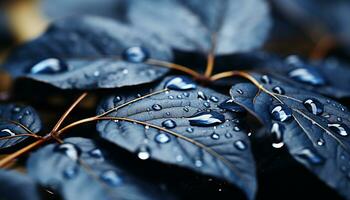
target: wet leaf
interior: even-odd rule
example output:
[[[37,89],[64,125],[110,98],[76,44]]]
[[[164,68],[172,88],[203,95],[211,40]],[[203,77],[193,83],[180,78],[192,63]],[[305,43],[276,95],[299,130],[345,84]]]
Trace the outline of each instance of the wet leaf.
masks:
[[[103,101],[98,109],[98,113],[101,114],[113,108],[115,109],[108,112],[108,116],[117,117],[119,119],[99,121],[97,128],[103,138],[134,153],[142,160],[152,159],[171,164],[191,169],[197,172],[223,179],[235,185],[243,191],[249,199],[254,199],[256,188],[255,165],[250,149],[250,143],[246,131],[242,128],[238,115],[233,112],[223,110],[217,106],[226,101],[229,97],[197,85],[191,79],[181,76],[176,77],[168,77],[158,85],[150,89],[146,89],[140,93],[129,91],[112,96]],[[169,90],[164,90],[165,86]]]
[[[38,115],[35,110],[31,107],[27,106],[21,106],[13,104],[2,104],[0,107],[0,149],[10,147],[15,145],[19,143],[30,136],[24,136],[18,137],[15,135],[28,134],[34,134],[39,132],[41,128],[41,121]]]
[[[130,173],[127,168],[118,165],[117,158],[113,157],[113,151],[107,149],[97,143],[89,139],[75,137],[66,139],[63,144],[50,144],[40,149],[31,155],[27,163],[28,173],[32,177],[38,182],[43,185],[52,188],[60,193],[66,200],[81,199],[90,200],[103,199],[170,199],[171,195],[165,197],[165,192],[161,190],[150,182],[146,182]]]
[[[195,0],[155,0],[150,0],[142,1],[135,0],[131,1],[125,1],[127,5],[127,21],[141,28],[153,31],[159,35],[167,42],[177,49],[187,51],[198,51],[207,54],[212,47],[211,37],[215,35],[216,47],[215,54],[225,54],[246,51],[256,48],[262,45],[267,35],[270,25],[269,14],[269,10],[265,1],[261,0],[238,0],[234,1],[224,0],[211,1]]]
[[[317,94],[291,87],[272,78],[270,84],[260,82],[269,92],[260,89],[249,83],[241,83],[233,86],[231,90],[231,95],[235,102],[243,106],[249,111],[260,119],[273,137],[277,140],[275,144],[280,143],[277,147],[278,149],[284,142],[289,152],[294,158],[305,166],[328,185],[347,198],[349,197],[349,172],[350,166],[348,161],[350,156],[350,129],[349,112],[346,107],[332,100]],[[283,89],[283,93],[275,91],[277,86]],[[254,74],[255,79],[258,80],[262,76]]]
[[[162,76],[169,70],[143,62],[150,58],[166,61],[172,60],[172,53],[169,47],[161,42],[156,36],[132,27],[121,24],[108,19],[93,17],[76,17],[74,18],[67,18],[53,23],[44,34],[37,39],[21,46],[15,50],[4,65],[5,69],[11,72],[12,75],[16,77],[22,76],[51,84],[57,87],[64,89],[76,88],[80,89],[99,88],[110,88],[142,84],[153,81]]]
[[[27,176],[14,171],[10,171],[0,170],[0,186],[1,200],[21,200],[25,199],[30,200],[39,200],[40,198],[38,193],[38,189],[35,183],[32,179]]]

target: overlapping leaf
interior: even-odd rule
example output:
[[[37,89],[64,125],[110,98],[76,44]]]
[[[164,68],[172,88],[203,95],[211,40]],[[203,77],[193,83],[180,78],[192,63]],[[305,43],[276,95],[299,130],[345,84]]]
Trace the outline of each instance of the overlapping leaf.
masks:
[[[35,110],[31,107],[27,106],[20,106],[13,104],[4,104],[0,106],[0,149],[10,147],[15,145],[19,143],[25,139],[30,136],[24,136],[18,137],[15,135],[28,134],[34,134],[39,132],[41,128],[41,121],[38,115]]]
[[[264,41],[267,35],[270,25],[268,6],[264,0],[237,0],[233,1],[227,0],[218,0],[214,1],[208,0],[146,0],[142,1],[136,0],[125,1],[126,7],[127,22],[147,30],[151,30],[159,35],[176,49],[188,51],[199,51],[206,54],[212,49],[212,37],[215,36],[216,49],[215,54],[225,54],[237,52],[247,51],[260,46]]]
[[[121,24],[108,19],[93,17],[76,17],[74,18],[67,18],[53,23],[44,34],[37,39],[21,46],[15,50],[7,60],[4,66],[14,77],[22,76],[32,78],[39,81],[45,82],[64,89],[69,88],[77,88],[81,89],[92,88],[110,88],[141,84],[153,81],[166,73],[168,69],[158,67],[142,62],[144,59],[151,58],[164,61],[168,61],[172,59],[172,53],[169,47],[161,42],[159,38],[142,30]],[[136,46],[136,50],[132,51],[131,55],[138,60],[136,62],[128,62],[122,59],[122,55],[125,50]]]
[[[64,199],[69,200],[81,199],[88,200],[123,199],[127,200],[162,199],[170,199],[171,195],[167,196],[159,187],[154,185],[150,181],[146,182],[130,173],[126,167],[121,166],[116,162],[118,158],[112,156],[114,151],[108,150],[89,139],[81,138],[67,138],[63,144],[51,144],[44,147],[31,155],[28,161],[27,166],[29,175],[42,185],[50,187],[56,190],[62,195]]]
[[[318,177],[345,197],[349,198],[350,178],[349,180],[350,136],[349,122],[350,115],[348,110],[342,105],[332,100],[316,94],[291,87],[274,79],[270,79],[269,83],[259,83],[270,92],[259,89],[253,85],[248,83],[241,83],[233,86],[231,90],[231,95],[235,102],[243,106],[262,121],[267,128],[271,130],[278,142],[284,142],[293,157],[313,172]],[[260,80],[261,75],[253,74],[256,80]]]
[[[220,107],[229,108],[218,104],[226,101],[229,97],[196,85],[189,78],[181,77],[168,77],[155,87],[138,92],[119,93],[104,100],[98,109],[98,113],[102,114],[111,109],[118,108],[108,112],[108,116],[117,117],[112,120],[102,121],[97,124],[97,128],[103,138],[137,154],[140,159],[153,159],[191,169],[198,172],[224,179],[240,188],[246,194],[249,199],[253,199],[256,191],[256,182],[254,161],[251,153],[249,140],[246,132],[240,126],[240,120],[235,113],[223,111]],[[145,98],[140,95],[154,92]],[[164,92],[164,87],[169,89]]]
[[[37,185],[35,183],[32,179],[25,175],[23,175],[13,171],[10,171],[0,170],[0,192],[1,196],[0,198],[3,200],[24,200],[22,199],[31,200],[39,200],[40,198],[38,191]]]

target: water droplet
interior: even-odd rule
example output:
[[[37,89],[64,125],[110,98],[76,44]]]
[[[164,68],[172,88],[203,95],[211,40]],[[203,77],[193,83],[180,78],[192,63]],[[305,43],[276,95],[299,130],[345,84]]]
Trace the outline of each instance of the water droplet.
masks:
[[[241,130],[239,126],[234,126],[233,130],[236,132],[239,132]]]
[[[225,133],[225,137],[228,138],[232,138],[232,134],[230,133]]]
[[[139,63],[143,62],[149,58],[149,54],[148,50],[142,47],[138,46],[134,46],[134,47],[127,48],[122,54],[123,59],[127,61],[135,63]]]
[[[213,102],[218,102],[219,100],[217,97],[213,96],[212,95],[209,99]]]
[[[153,110],[158,111],[162,109],[162,106],[158,104],[154,104],[152,107]]]
[[[174,96],[170,95],[167,97],[170,99],[174,99]]]
[[[299,67],[292,70],[288,73],[288,76],[296,81],[309,84],[316,85],[324,85],[326,82],[322,75],[318,72],[316,68],[312,67],[302,66],[303,67]]]
[[[13,133],[10,129],[2,129],[0,132],[0,137],[14,136],[17,134]]]
[[[114,104],[115,104],[121,101],[123,99],[119,96],[115,96],[113,100]]]
[[[12,112],[15,113],[19,113],[21,110],[21,108],[17,106],[16,106],[12,108]]]
[[[78,173],[79,168],[75,165],[74,166],[70,166],[66,168],[63,172],[63,176],[68,179],[72,179],[76,177]]]
[[[166,82],[164,88],[167,88],[173,90],[188,90],[195,89],[197,87],[193,80],[190,79],[190,78],[183,76],[178,76],[173,78],[172,78]]]
[[[177,95],[178,100],[179,99],[183,99],[183,96],[181,95]]]
[[[264,84],[271,84],[271,79],[268,77],[270,76],[264,75],[262,76],[261,77],[261,82]]]
[[[170,112],[166,112],[166,115],[169,116],[172,114]]]
[[[89,154],[91,157],[99,159],[103,157],[102,151],[100,149],[96,148],[94,149],[90,151],[89,150]]]
[[[324,162],[324,158],[316,152],[309,150],[311,149],[306,148],[304,149],[303,149],[298,153],[297,154],[298,157],[307,161],[311,163],[312,164],[322,164]]]
[[[209,104],[211,103],[205,102],[203,104],[206,108],[210,108],[211,105]]]
[[[97,77],[101,74],[100,73],[99,71],[95,71],[93,74],[93,76]]]
[[[189,133],[193,133],[194,129],[190,127],[185,130]]]
[[[190,95],[188,92],[184,92],[183,94],[185,97],[189,97]]]
[[[322,146],[326,143],[325,142],[324,140],[320,138],[320,139],[317,140],[317,145]]]
[[[138,150],[138,151],[137,155],[139,159],[144,160],[146,160],[150,158],[150,149],[146,146],[141,146]]]
[[[211,111],[207,112],[208,111],[204,111],[196,114],[189,118],[188,119],[190,123],[190,125],[195,126],[214,126],[223,123],[225,120],[225,116],[215,111]]]
[[[188,107],[184,107],[183,109],[185,112],[189,112],[189,108]]]
[[[31,111],[29,110],[25,110],[24,114],[26,115],[30,115],[31,113]]]
[[[272,87],[272,91],[277,94],[284,95],[285,93],[284,89],[278,86],[277,86],[273,88]]]
[[[285,128],[282,124],[277,123],[273,123],[272,127],[271,128],[271,132],[273,135],[273,141],[272,146],[275,148],[280,148],[284,146],[283,139],[283,135]]]
[[[124,75],[128,74],[129,73],[128,69],[123,69],[122,72]]]
[[[109,185],[114,187],[119,186],[123,183],[123,179],[113,170],[106,170],[108,171],[104,171],[100,176],[100,177],[103,181]]]
[[[183,160],[183,156],[181,155],[177,155],[176,158],[177,163],[178,162],[182,162]]]
[[[198,168],[203,166],[203,162],[200,160],[199,159],[195,160],[195,163],[194,163],[197,168],[198,166]]]
[[[207,100],[207,97],[202,91],[198,91],[197,93],[197,97],[202,100]]]
[[[150,128],[149,125],[145,125],[145,129],[148,130]]]
[[[69,143],[64,143],[55,147],[54,151],[62,153],[71,159],[75,161],[77,161],[79,158],[81,154],[81,149],[77,146],[75,144]]]
[[[238,94],[243,95],[244,94],[243,90],[239,89],[236,90]]]
[[[239,140],[238,140],[234,142],[234,146],[239,150],[245,150],[247,148],[245,143],[243,141]]]
[[[61,60],[60,60],[56,58],[50,58],[43,60],[36,64],[30,69],[29,73],[34,74],[50,74],[61,73],[67,71],[68,69],[67,65]]]
[[[323,110],[323,106],[318,100],[310,98],[303,101],[303,103],[304,107],[310,112],[315,115],[320,115],[322,114],[324,109]]]
[[[155,137],[155,141],[161,144],[164,144],[170,142],[170,137],[165,133],[158,133]]]
[[[220,139],[220,135],[214,132],[214,133],[211,134],[211,138],[215,140],[216,140]]]
[[[168,119],[162,122],[162,126],[166,128],[171,129],[176,127],[176,125],[175,121],[171,120],[172,119]]]
[[[279,104],[279,105],[274,106],[272,110],[271,111],[272,118],[277,121],[284,122],[290,119],[291,119],[292,115],[292,110],[287,106],[283,104]]]
[[[328,124],[328,127],[333,131],[342,136],[348,136],[349,130],[349,128],[344,124],[340,124],[337,123],[333,124]]]
[[[235,103],[233,99],[228,99],[218,105],[218,107],[223,109],[238,113],[244,113],[246,112],[244,108],[241,106]]]
[[[337,121],[340,122],[342,122],[342,119],[339,117],[337,117]]]

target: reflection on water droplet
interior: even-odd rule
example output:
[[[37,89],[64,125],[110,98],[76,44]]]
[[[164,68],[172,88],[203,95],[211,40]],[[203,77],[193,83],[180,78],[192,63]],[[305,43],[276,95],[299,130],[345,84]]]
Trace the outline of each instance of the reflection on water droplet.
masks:
[[[225,120],[225,116],[215,111],[208,111],[210,112],[205,111],[203,112],[201,112],[197,113],[191,117],[189,118],[188,118],[190,125],[195,126],[214,126],[223,123]]]
[[[196,89],[197,86],[196,85],[194,82],[194,81],[187,77],[183,76],[178,76],[173,78],[172,78],[168,80],[165,84],[164,88],[167,88],[173,90],[187,90]]]
[[[349,130],[349,129],[345,124],[341,124],[336,123],[332,124],[328,124],[328,127],[333,131],[342,136],[348,136]]]
[[[21,108],[17,106],[16,106],[12,108],[12,112],[15,113],[19,113],[21,110]]]
[[[114,104],[115,104],[121,101],[123,99],[119,96],[115,96],[113,100]]]
[[[79,168],[75,165],[74,166],[70,166],[66,168],[63,172],[63,176],[67,179],[72,179],[76,177],[78,173]]]
[[[103,158],[103,155],[100,149],[96,148],[94,149],[90,151],[89,150],[89,155],[94,158],[100,159]]]
[[[197,93],[197,97],[202,100],[207,100],[207,97],[202,91],[198,91]]]
[[[326,82],[323,76],[318,72],[316,68],[312,67],[300,67],[292,70],[288,73],[288,76],[296,81],[313,85],[325,85]]]
[[[324,162],[324,158],[316,152],[313,151],[307,148],[303,149],[298,153],[297,154],[298,157],[312,164],[319,165],[317,164],[322,164]]]
[[[178,162],[182,162],[183,160],[183,156],[181,155],[177,155],[176,158],[177,163]]]
[[[138,150],[137,154],[138,158],[142,160],[146,160],[150,158],[151,154],[150,156],[150,151],[149,147],[145,146],[141,146]]]
[[[273,135],[273,141],[272,146],[275,148],[280,148],[284,146],[283,139],[283,135],[285,128],[282,124],[277,123],[273,123],[272,127],[271,128],[271,132]]]
[[[175,121],[171,120],[172,119],[168,119],[162,122],[162,126],[166,128],[171,129],[176,127],[176,125]]]
[[[129,62],[138,63],[139,63],[143,62],[149,58],[149,54],[148,50],[142,47],[138,46],[134,46],[134,47],[127,48],[127,49],[123,51],[122,55],[123,59]]]
[[[225,133],[225,137],[228,138],[232,138],[232,134],[230,133]]]
[[[108,171],[104,171],[100,176],[101,180],[108,184],[110,186],[115,187],[119,186],[123,183],[123,179],[113,170],[106,170]]]
[[[192,133],[193,133],[194,129],[190,127],[186,129],[187,132]]]
[[[170,142],[170,137],[165,133],[158,133],[155,137],[155,141],[158,143],[163,144]]]
[[[209,99],[213,102],[218,102],[219,100],[217,97],[213,96],[212,95]]]
[[[211,138],[215,140],[216,140],[220,139],[220,135],[214,132],[214,133],[211,134]]]
[[[279,104],[279,105],[274,106],[272,110],[271,111],[272,118],[277,121],[284,122],[290,119],[291,119],[292,115],[292,110],[287,106],[283,104]]]
[[[203,166],[203,162],[201,160],[197,159],[196,161],[195,159],[195,166],[198,167],[198,168]]]
[[[0,132],[0,137],[2,137],[15,136],[16,134],[9,129],[2,129]]]
[[[320,138],[320,139],[317,140],[317,145],[322,146],[326,143],[325,142],[324,140]]]
[[[303,103],[304,107],[310,112],[315,115],[320,115],[322,114],[324,109],[322,104],[317,100],[312,98],[310,98],[303,101]]]
[[[245,150],[247,148],[245,143],[241,140],[238,140],[234,142],[234,146],[239,150]]]
[[[223,109],[238,113],[245,113],[246,111],[243,107],[235,103],[233,99],[229,98],[231,99],[228,99],[218,105],[218,107]]]
[[[62,153],[71,159],[75,161],[77,161],[79,158],[81,154],[81,149],[77,146],[75,144],[69,143],[64,143],[55,147],[54,151]]]
[[[49,58],[44,60],[43,60],[31,67],[29,73],[34,74],[50,74],[61,73],[67,71],[68,69],[67,65],[61,60],[60,60],[56,58]]]
[[[243,90],[239,89],[236,89],[237,93],[241,95],[245,94],[244,93]]]
[[[285,93],[284,89],[278,86],[277,86],[273,88],[272,87],[272,91],[277,94],[284,95]]]
[[[264,75],[262,76],[261,77],[261,82],[264,84],[271,84],[271,79],[268,77],[270,76]]]
[[[162,106],[158,104],[154,104],[152,107],[153,110],[158,111],[162,109]]]
[[[210,108],[211,105],[209,104],[211,103],[205,102],[203,104],[206,108]]]

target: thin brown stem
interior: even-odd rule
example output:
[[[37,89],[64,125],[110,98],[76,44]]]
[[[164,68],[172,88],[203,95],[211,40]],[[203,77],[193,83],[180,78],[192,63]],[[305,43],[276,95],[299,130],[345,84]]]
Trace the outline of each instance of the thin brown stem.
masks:
[[[52,130],[51,133],[56,132],[59,128],[63,122],[66,118],[77,105],[86,97],[88,93],[86,92],[79,96],[79,97],[68,109],[61,117]]]
[[[209,78],[212,74],[214,67],[215,58],[216,42],[216,34],[213,34],[211,37],[211,48],[209,53],[207,57],[207,64],[205,72],[205,77]]]
[[[187,67],[177,64],[164,61],[152,59],[148,59],[145,63],[158,66],[172,69],[180,71],[192,76],[193,77],[197,79],[203,79],[203,76],[199,73]]]

